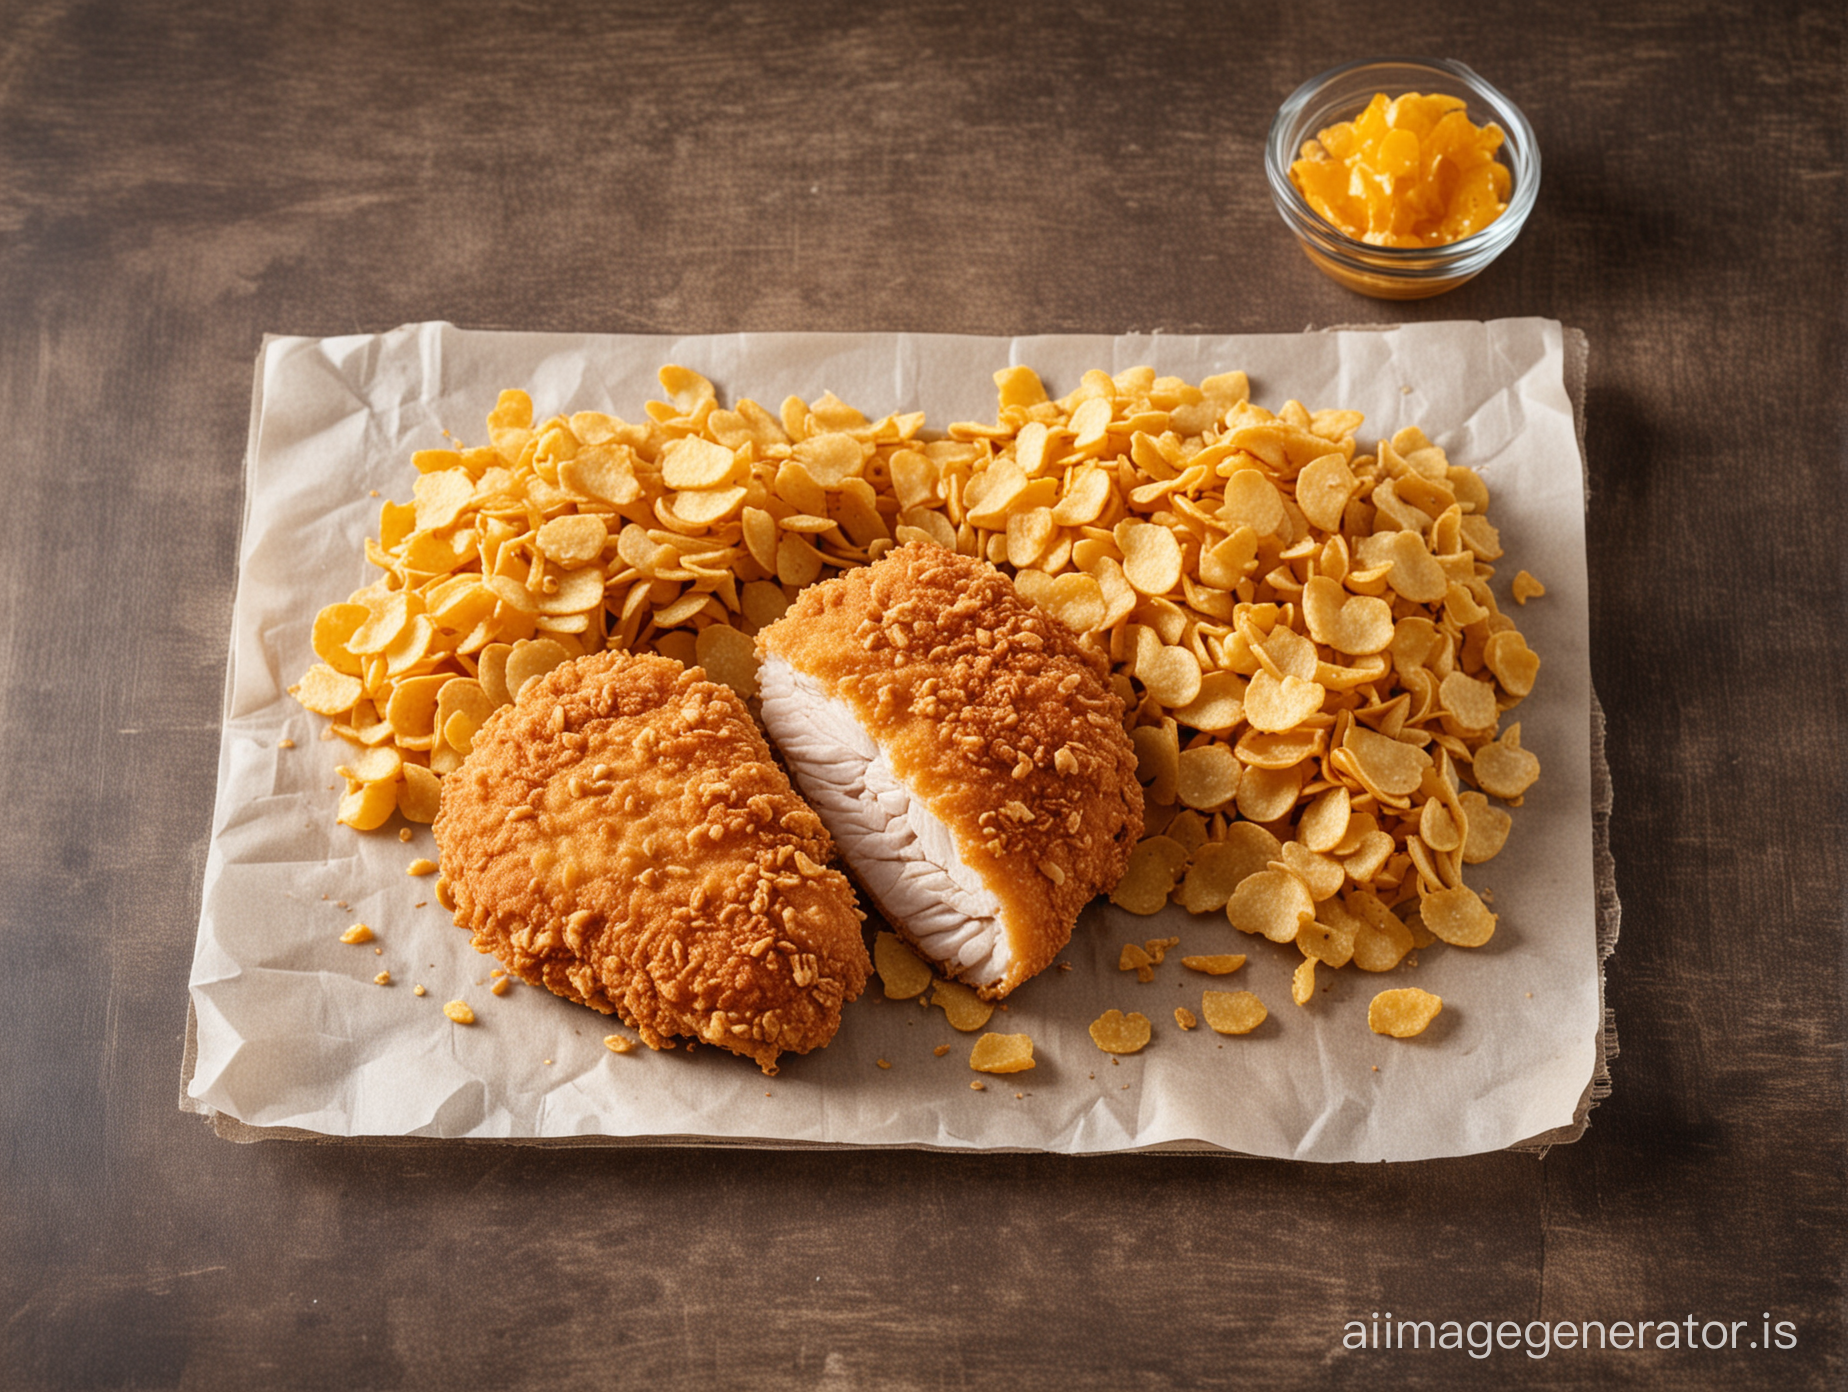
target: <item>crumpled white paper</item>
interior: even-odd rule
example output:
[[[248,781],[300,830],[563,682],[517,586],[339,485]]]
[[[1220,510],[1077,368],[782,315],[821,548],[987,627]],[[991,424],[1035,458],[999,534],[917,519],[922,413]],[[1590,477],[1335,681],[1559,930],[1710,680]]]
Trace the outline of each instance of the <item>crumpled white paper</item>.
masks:
[[[1581,469],[1558,323],[1533,319],[1273,336],[972,338],[928,335],[575,336],[468,332],[440,323],[337,339],[270,338],[259,355],[215,815],[191,985],[197,1045],[189,1105],[257,1125],[348,1136],[611,1137],[1094,1152],[1184,1144],[1319,1161],[1415,1159],[1496,1150],[1570,1123],[1592,1076],[1601,1021],[1593,875],[1588,634]],[[1389,974],[1323,971],[1309,1008],[1289,999],[1296,950],[1237,934],[1221,915],[1134,917],[1099,902],[1085,914],[1065,961],[1016,992],[987,1028],[1032,1035],[1038,1067],[971,1089],[970,1044],[935,1010],[883,999],[875,977],[830,1046],[765,1079],[748,1061],[715,1051],[613,1054],[601,1044],[613,1022],[524,984],[492,997],[490,969],[406,865],[435,851],[429,832],[357,834],[333,822],[342,750],[285,691],[313,661],[309,632],[315,612],[370,580],[362,549],[384,498],[410,498],[412,449],[486,438],[483,419],[503,386],[529,389],[541,416],[590,408],[638,419],[668,361],[706,373],[726,402],[834,392],[870,414],[923,408],[930,429],[994,417],[993,371],[1024,362],[1061,395],[1089,368],[1149,367],[1190,380],[1237,368],[1250,373],[1254,401],[1364,410],[1363,448],[1412,423],[1487,480],[1505,549],[1495,586],[1544,662],[1536,692],[1516,713],[1544,768],[1500,857],[1468,872],[1502,917],[1492,943],[1473,951],[1435,945]],[[1172,1014],[1208,987],[1255,990],[1271,1018],[1246,1038],[1178,1030]],[[1413,983],[1444,997],[1444,1013],[1420,1038],[1394,1041],[1368,1032],[1365,1006],[1376,991]],[[1087,1024],[1109,1007],[1141,1011],[1156,1023],[1151,1046],[1119,1061],[1092,1046]],[[1182,944],[1148,985],[1115,968],[1123,942],[1178,935]],[[1180,968],[1180,954],[1246,952],[1239,974],[1214,980]],[[1545,581],[1546,596],[1516,610],[1506,586],[1521,567]],[[450,998],[469,1000],[480,1023],[459,1028],[440,1013]],[[339,933],[361,919],[379,933],[372,945],[342,945]]]

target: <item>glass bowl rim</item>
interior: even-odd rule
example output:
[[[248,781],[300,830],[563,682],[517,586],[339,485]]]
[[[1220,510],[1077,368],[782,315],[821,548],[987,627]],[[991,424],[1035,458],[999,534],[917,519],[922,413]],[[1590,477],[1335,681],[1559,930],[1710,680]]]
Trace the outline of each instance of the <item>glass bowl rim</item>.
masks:
[[[1281,213],[1299,236],[1310,239],[1323,253],[1349,259],[1371,273],[1417,278],[1450,276],[1457,271],[1454,263],[1485,255],[1484,265],[1517,236],[1537,198],[1542,166],[1536,138],[1524,112],[1510,98],[1467,65],[1455,60],[1409,55],[1386,55],[1356,60],[1326,70],[1301,83],[1278,108],[1265,143],[1266,178]],[[1289,128],[1322,90],[1350,73],[1377,66],[1419,69],[1452,77],[1488,106],[1505,133],[1504,149],[1517,184],[1505,211],[1485,228],[1453,242],[1431,247],[1383,247],[1352,238],[1315,213],[1287,174],[1294,152],[1282,149]]]

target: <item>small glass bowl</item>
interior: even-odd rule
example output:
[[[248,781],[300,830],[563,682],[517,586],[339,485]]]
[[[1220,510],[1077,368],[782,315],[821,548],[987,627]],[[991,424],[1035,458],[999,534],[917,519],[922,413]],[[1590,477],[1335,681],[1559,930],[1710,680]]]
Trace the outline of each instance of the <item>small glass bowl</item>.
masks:
[[[1540,157],[1531,124],[1508,98],[1464,64],[1443,59],[1383,58],[1336,67],[1304,83],[1280,107],[1267,138],[1265,157],[1267,179],[1277,208],[1313,264],[1342,285],[1375,298],[1423,299],[1450,290],[1474,277],[1516,239],[1533,207],[1540,183]],[[1350,238],[1315,213],[1292,182],[1289,171],[1305,142],[1326,126],[1356,117],[1377,92],[1393,98],[1412,91],[1461,96],[1469,119],[1478,126],[1494,121],[1506,137],[1498,155],[1508,165],[1513,180],[1506,210],[1485,228],[1448,245],[1426,248],[1378,247]]]

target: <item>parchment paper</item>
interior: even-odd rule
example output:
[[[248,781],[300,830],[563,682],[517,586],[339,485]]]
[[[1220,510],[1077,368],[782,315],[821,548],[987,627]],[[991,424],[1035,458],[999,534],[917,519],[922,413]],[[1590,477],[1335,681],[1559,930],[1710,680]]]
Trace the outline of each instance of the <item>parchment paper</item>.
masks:
[[[1195,1147],[1321,1161],[1416,1159],[1497,1150],[1581,1123],[1600,1055],[1601,1007],[1581,459],[1566,382],[1568,338],[1556,322],[1529,319],[1276,336],[971,338],[923,335],[568,336],[466,332],[441,323],[336,339],[269,338],[258,358],[217,797],[191,985],[193,1022],[183,1106],[250,1126],[338,1136],[550,1138],[1046,1150],[1076,1153]],[[1188,379],[1243,368],[1258,404],[1362,409],[1361,448],[1412,423],[1487,480],[1505,551],[1494,586],[1544,662],[1536,692],[1516,714],[1543,767],[1500,857],[1467,872],[1502,917],[1491,944],[1473,951],[1434,945],[1389,974],[1325,971],[1307,1009],[1289,999],[1296,949],[1237,934],[1221,915],[1135,917],[1100,902],[1085,913],[1064,961],[1015,993],[987,1028],[1032,1034],[1038,1067],[971,1090],[970,1044],[935,1010],[883,999],[875,977],[830,1046],[764,1079],[750,1062],[710,1049],[615,1056],[600,1042],[613,1022],[526,985],[489,995],[490,959],[476,954],[408,862],[436,852],[428,828],[359,835],[333,822],[342,744],[285,692],[312,661],[313,615],[371,579],[362,548],[385,498],[410,498],[412,449],[486,440],[483,418],[503,386],[529,389],[540,416],[591,408],[639,419],[665,362],[690,365],[715,381],[723,404],[834,392],[870,414],[923,408],[931,430],[995,416],[992,372],[1013,362],[1032,365],[1059,396],[1093,366],[1114,372],[1140,364]],[[1365,1007],[1377,990],[1415,984],[1444,997],[1444,1012],[1420,1038],[1394,1041],[1368,1032]],[[1177,1028],[1173,1007],[1199,1009],[1202,987],[1255,990],[1271,1017],[1245,1038]],[[1156,1023],[1150,1047],[1117,1062],[1091,1045],[1086,1025],[1108,1007],[1141,1011]],[[1182,944],[1148,985],[1115,968],[1123,942],[1178,935]],[[1212,980],[1180,968],[1181,953],[1246,952],[1239,974]],[[1506,588],[1522,567],[1544,580],[1547,595],[1517,609]],[[458,996],[473,1004],[476,1026],[451,1025],[440,1007]],[[344,946],[338,934],[357,919],[376,928],[375,944]]]

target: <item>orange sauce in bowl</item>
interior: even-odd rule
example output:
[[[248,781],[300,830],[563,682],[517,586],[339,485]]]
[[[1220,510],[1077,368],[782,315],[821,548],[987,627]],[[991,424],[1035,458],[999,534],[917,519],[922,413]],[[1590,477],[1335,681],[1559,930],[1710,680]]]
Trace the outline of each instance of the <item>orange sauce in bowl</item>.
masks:
[[[1479,128],[1468,120],[1461,97],[1408,93],[1391,101],[1381,92],[1355,120],[1330,125],[1304,144],[1290,171],[1292,181],[1312,210],[1342,233],[1368,245],[1391,247],[1436,247],[1450,244],[1485,228],[1505,211],[1512,181],[1508,168],[1494,157],[1505,137],[1493,122]]]

